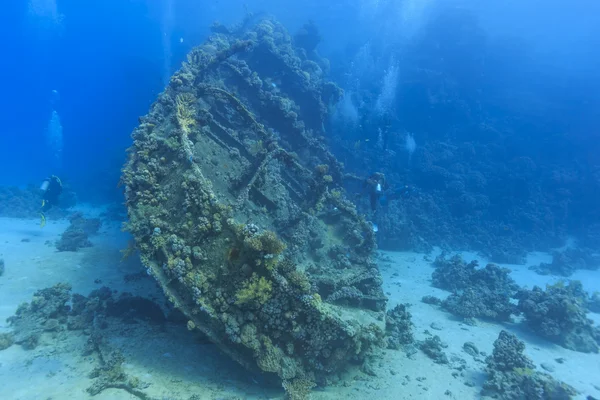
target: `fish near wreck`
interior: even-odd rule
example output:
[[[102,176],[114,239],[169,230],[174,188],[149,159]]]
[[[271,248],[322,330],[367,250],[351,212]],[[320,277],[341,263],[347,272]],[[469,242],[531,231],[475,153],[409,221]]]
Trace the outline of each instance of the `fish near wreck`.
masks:
[[[277,22],[265,18],[247,29],[248,23],[229,29],[219,29],[202,45],[194,48],[131,136],[134,141],[122,177],[129,217],[127,227],[134,237],[143,262],[173,304],[190,319],[188,325],[203,332],[227,354],[246,367],[278,375],[288,392],[300,396],[352,362],[360,362],[373,347],[383,344],[386,299],[382,292],[380,274],[374,261],[375,239],[372,227],[358,213],[341,189],[342,166],[325,147],[322,136],[329,104],[338,101],[342,93],[336,85],[323,79],[326,60],[308,58],[305,51],[295,47],[289,33]]]

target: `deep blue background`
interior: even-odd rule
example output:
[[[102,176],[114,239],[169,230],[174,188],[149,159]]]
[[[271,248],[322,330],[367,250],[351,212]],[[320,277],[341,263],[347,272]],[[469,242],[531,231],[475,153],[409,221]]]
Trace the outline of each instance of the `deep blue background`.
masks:
[[[163,36],[167,0],[136,0],[57,0],[58,11],[65,15],[60,28],[53,29],[45,18],[37,18],[28,13],[29,2],[19,0],[3,6],[1,67],[2,91],[0,114],[0,185],[36,183],[49,173],[60,173],[79,193],[80,199],[98,202],[119,199],[120,194],[116,186],[132,129],[163,87],[165,72],[165,43],[170,47],[170,72],[177,68],[189,49],[203,40],[213,19],[228,23],[237,22],[244,15],[244,3],[253,11],[267,11],[275,15],[293,32],[310,18],[321,28],[323,40],[319,51],[332,59],[333,72],[342,77],[349,58],[367,41],[383,49],[406,39],[405,31],[419,31],[418,16],[409,22],[396,20],[398,6],[411,1],[379,2],[379,10],[371,12],[375,1],[367,0],[330,1],[208,1],[174,0],[169,36]],[[454,74],[462,83],[462,92],[466,97],[483,87],[489,90],[533,90],[551,103],[560,103],[559,111],[570,115],[556,115],[557,123],[579,124],[569,150],[580,160],[597,157],[597,116],[600,61],[595,50],[599,47],[600,8],[596,2],[579,0],[573,2],[545,1],[518,2],[512,1],[475,2],[470,6],[486,31],[486,44],[495,46],[497,51],[486,60],[485,76],[481,76],[476,51],[466,49],[464,54],[437,54],[449,75]],[[50,93],[54,88],[60,92],[59,112],[64,130],[63,171],[51,170],[43,134],[51,112]],[[440,52],[445,40],[452,40],[453,33],[440,29],[420,34],[432,35],[432,51]],[[549,148],[548,157],[572,157],[559,143],[559,148]],[[498,105],[498,112],[512,113],[510,100]],[[445,2],[423,1],[430,10]],[[386,68],[387,60],[381,59],[376,66],[379,71]],[[404,99],[406,113],[410,113],[412,101]]]
[[[173,17],[168,36],[164,37],[164,20],[168,1],[80,0],[57,0],[57,9],[65,16],[60,27],[53,27],[47,19],[30,15],[28,1],[16,1],[3,6],[6,19],[2,25],[2,93],[0,119],[0,184],[21,185],[38,182],[51,173],[59,174],[78,191],[80,199],[99,202],[118,198],[117,181],[125,155],[124,151],[130,143],[130,133],[162,88],[165,74],[165,43],[170,46],[170,73],[176,69],[192,46],[199,43],[208,35],[210,24],[217,19],[225,23],[237,22],[244,14],[244,1],[173,1]],[[61,118],[64,138],[63,167],[61,171],[52,170],[44,135],[52,111],[51,90],[59,90],[60,98],[57,110]],[[287,12],[295,8],[304,15],[310,12],[299,2],[291,8],[285,5],[268,8],[292,25],[299,12]],[[252,10],[259,11],[270,5],[258,2]],[[298,19],[296,26],[307,19]]]

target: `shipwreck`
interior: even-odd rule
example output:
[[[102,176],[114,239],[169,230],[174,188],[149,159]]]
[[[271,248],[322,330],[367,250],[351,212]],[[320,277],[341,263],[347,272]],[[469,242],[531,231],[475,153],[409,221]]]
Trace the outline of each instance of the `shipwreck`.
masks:
[[[205,43],[193,49],[132,134],[133,142],[122,176],[129,217],[127,229],[132,233],[144,264],[163,289],[169,300],[188,317],[188,329],[201,331],[231,357],[248,368],[276,375],[288,392],[301,395],[317,384],[327,384],[329,377],[354,362],[359,362],[384,340],[386,299],[382,291],[380,274],[373,258],[376,246],[373,228],[357,211],[342,189],[343,166],[328,150],[324,139],[329,107],[340,99],[342,90],[326,78],[328,63],[313,52],[314,32],[308,27],[293,39],[282,25],[268,18],[255,21],[250,18],[233,28],[216,25]]]

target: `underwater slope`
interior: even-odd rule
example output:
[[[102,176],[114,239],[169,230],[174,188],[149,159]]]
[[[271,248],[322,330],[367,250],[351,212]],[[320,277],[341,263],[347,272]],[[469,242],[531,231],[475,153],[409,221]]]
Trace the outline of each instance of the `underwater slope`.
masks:
[[[342,166],[324,146],[322,135],[328,104],[338,100],[342,90],[323,79],[326,60],[307,57],[305,50],[295,47],[289,34],[279,23],[265,18],[248,29],[248,21],[233,29],[215,25],[213,34],[203,45],[196,47],[132,134],[134,141],[122,176],[129,216],[128,228],[134,236],[143,261],[170,299],[189,318],[188,329],[199,329],[242,365],[278,375],[289,393],[304,394],[316,383],[327,383],[328,375],[343,368],[351,361],[361,361],[370,349],[380,344],[384,335],[386,299],[382,291],[380,274],[374,261],[375,238],[370,224],[357,214],[354,205],[346,199],[341,188]]]

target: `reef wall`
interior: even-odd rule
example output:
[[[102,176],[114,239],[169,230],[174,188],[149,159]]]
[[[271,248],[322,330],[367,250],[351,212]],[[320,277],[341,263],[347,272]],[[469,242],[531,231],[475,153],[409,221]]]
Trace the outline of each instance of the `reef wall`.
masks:
[[[170,300],[189,318],[188,328],[200,330],[242,365],[278,375],[289,394],[300,395],[316,384],[327,384],[329,376],[353,361],[361,361],[373,346],[381,346],[385,328],[385,297],[382,291],[380,274],[373,259],[375,239],[371,225],[357,214],[355,206],[346,199],[342,187],[342,166],[327,149],[322,138],[329,105],[339,100],[342,90],[324,78],[329,63],[294,45],[291,37],[281,24],[267,18],[254,23],[249,19],[233,29],[215,24],[212,35],[203,45],[196,47],[131,135],[134,141],[122,177],[129,217],[127,228],[134,236],[144,264],[159,283]]]

